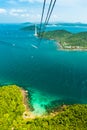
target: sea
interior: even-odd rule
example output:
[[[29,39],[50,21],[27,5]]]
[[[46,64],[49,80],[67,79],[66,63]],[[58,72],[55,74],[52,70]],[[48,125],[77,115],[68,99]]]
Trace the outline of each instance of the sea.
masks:
[[[20,29],[26,25],[24,24],[20,23],[22,24],[0,24],[0,86],[7,85],[13,85],[15,84],[23,88],[28,91],[29,95],[29,104],[30,102],[33,108],[32,112],[37,115],[41,115],[46,113],[47,109],[54,108],[56,107],[54,106],[60,106],[64,104],[87,104],[87,51],[75,51],[61,50],[57,42],[53,40],[42,39],[41,42],[39,38],[34,36],[34,30],[24,31]],[[86,31],[87,33],[87,24],[78,24],[80,23],[73,24],[59,23],[57,24],[49,24],[47,27],[47,31],[56,30],[65,30],[69,31],[73,33],[77,33]]]

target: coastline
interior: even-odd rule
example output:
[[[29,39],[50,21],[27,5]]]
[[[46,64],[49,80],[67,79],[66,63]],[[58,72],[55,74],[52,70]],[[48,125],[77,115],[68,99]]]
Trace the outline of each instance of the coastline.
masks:
[[[27,91],[22,88],[21,87],[21,91],[23,98],[23,103],[25,107],[25,110],[27,111],[31,110],[29,109],[28,98],[28,91]]]
[[[81,48],[76,46],[74,48],[70,47],[72,46],[64,47],[57,41],[56,41],[58,48],[59,46],[58,50],[65,51],[87,51],[87,47],[85,50],[85,48]],[[54,40],[55,40],[55,39],[54,38]],[[76,47],[77,47],[77,48],[76,49]]]
[[[58,50],[73,51],[87,51],[87,32],[81,32],[74,34],[65,30],[55,30],[53,31],[49,31],[44,33],[43,38],[50,40],[54,40],[57,44],[58,46]]]
[[[56,129],[58,128],[59,130],[68,129],[77,129],[81,128],[83,129],[87,127],[87,105],[85,104],[78,104],[64,105],[59,108],[56,109],[56,111],[52,111],[52,112],[42,116],[43,115],[39,116],[32,115],[32,114],[29,108],[26,106],[26,110],[23,105],[28,105],[27,103],[28,98],[27,91],[20,87],[15,85],[9,85],[7,86],[2,86],[0,89],[1,103],[0,101],[1,114],[0,112],[1,116],[0,115],[1,124],[0,129],[3,130],[5,127],[5,129],[20,130],[24,129],[29,130],[27,129],[37,130],[35,129],[42,130],[48,129],[51,130]],[[6,94],[7,92],[7,96]]]
[[[46,38],[44,36],[44,39],[49,39],[47,40],[55,41],[58,48],[57,49],[57,50],[66,51],[78,51],[85,52],[86,51],[87,53],[87,48],[80,48],[80,46],[76,46],[72,47],[73,46],[66,46],[68,47],[64,46],[64,48],[61,43],[58,43],[60,42],[54,39]]]
[[[32,112],[29,106],[28,99],[29,101],[28,96],[28,91],[27,91],[24,89],[19,87],[22,95],[23,97],[23,104],[25,108],[25,110],[23,114],[23,119],[34,119],[40,117],[41,118],[48,117],[46,116],[52,117],[58,114],[63,112],[63,109],[67,107],[67,105],[63,105],[60,107],[58,105],[58,110],[60,108],[60,110],[56,111],[54,110],[56,109],[53,109],[49,112],[51,113],[46,113],[42,115],[41,113],[41,115],[37,115],[33,113],[33,110]]]
[[[32,113],[32,111],[30,109],[28,101],[29,100],[28,97],[28,91],[23,89],[24,88],[20,88],[21,93],[23,97],[23,104],[25,108],[25,110],[23,114],[23,119],[33,119],[37,117]]]

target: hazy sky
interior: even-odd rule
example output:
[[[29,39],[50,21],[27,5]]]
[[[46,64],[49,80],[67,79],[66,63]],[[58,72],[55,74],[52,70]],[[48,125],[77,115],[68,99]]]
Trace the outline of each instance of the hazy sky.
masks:
[[[43,0],[0,0],[0,23],[5,22],[28,22],[26,21],[35,22],[39,22],[41,17],[42,8],[43,2]],[[58,21],[56,22],[80,22],[87,23],[87,0],[57,0],[54,10],[51,17],[50,21],[54,22]],[[46,9],[45,14],[46,14],[49,4],[50,0],[47,0],[46,7]]]

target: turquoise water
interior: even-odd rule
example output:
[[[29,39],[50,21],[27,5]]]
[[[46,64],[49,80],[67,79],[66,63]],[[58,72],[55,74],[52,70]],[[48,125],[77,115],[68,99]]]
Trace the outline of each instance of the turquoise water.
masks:
[[[46,110],[46,106],[51,104],[52,105],[57,104],[55,103],[61,104],[66,103],[64,104],[83,103],[87,103],[87,53],[85,50],[84,52],[80,51],[62,51],[58,49],[58,45],[55,41],[51,41],[44,39],[39,46],[39,48],[34,48],[33,45],[38,45],[39,43],[39,39],[35,37],[34,36],[34,32],[32,31],[27,32],[19,30],[22,26],[22,24],[0,24],[0,84],[3,85],[12,84],[16,84],[28,90],[31,94],[31,102],[34,108],[34,109],[33,113],[37,113],[40,114],[45,112]],[[76,26],[66,26],[62,25],[62,26],[51,27],[49,25],[48,30],[58,29],[62,29],[62,28],[70,31],[76,33],[76,32],[87,31],[87,26],[80,27]]]

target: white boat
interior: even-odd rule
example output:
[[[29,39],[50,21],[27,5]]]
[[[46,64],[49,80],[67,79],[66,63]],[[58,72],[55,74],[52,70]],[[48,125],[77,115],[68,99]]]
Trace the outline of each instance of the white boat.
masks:
[[[31,46],[34,48],[38,49],[38,47],[32,44]]]
[[[37,28],[35,24],[35,31],[34,36],[38,37],[36,36],[38,36],[37,32]]]

